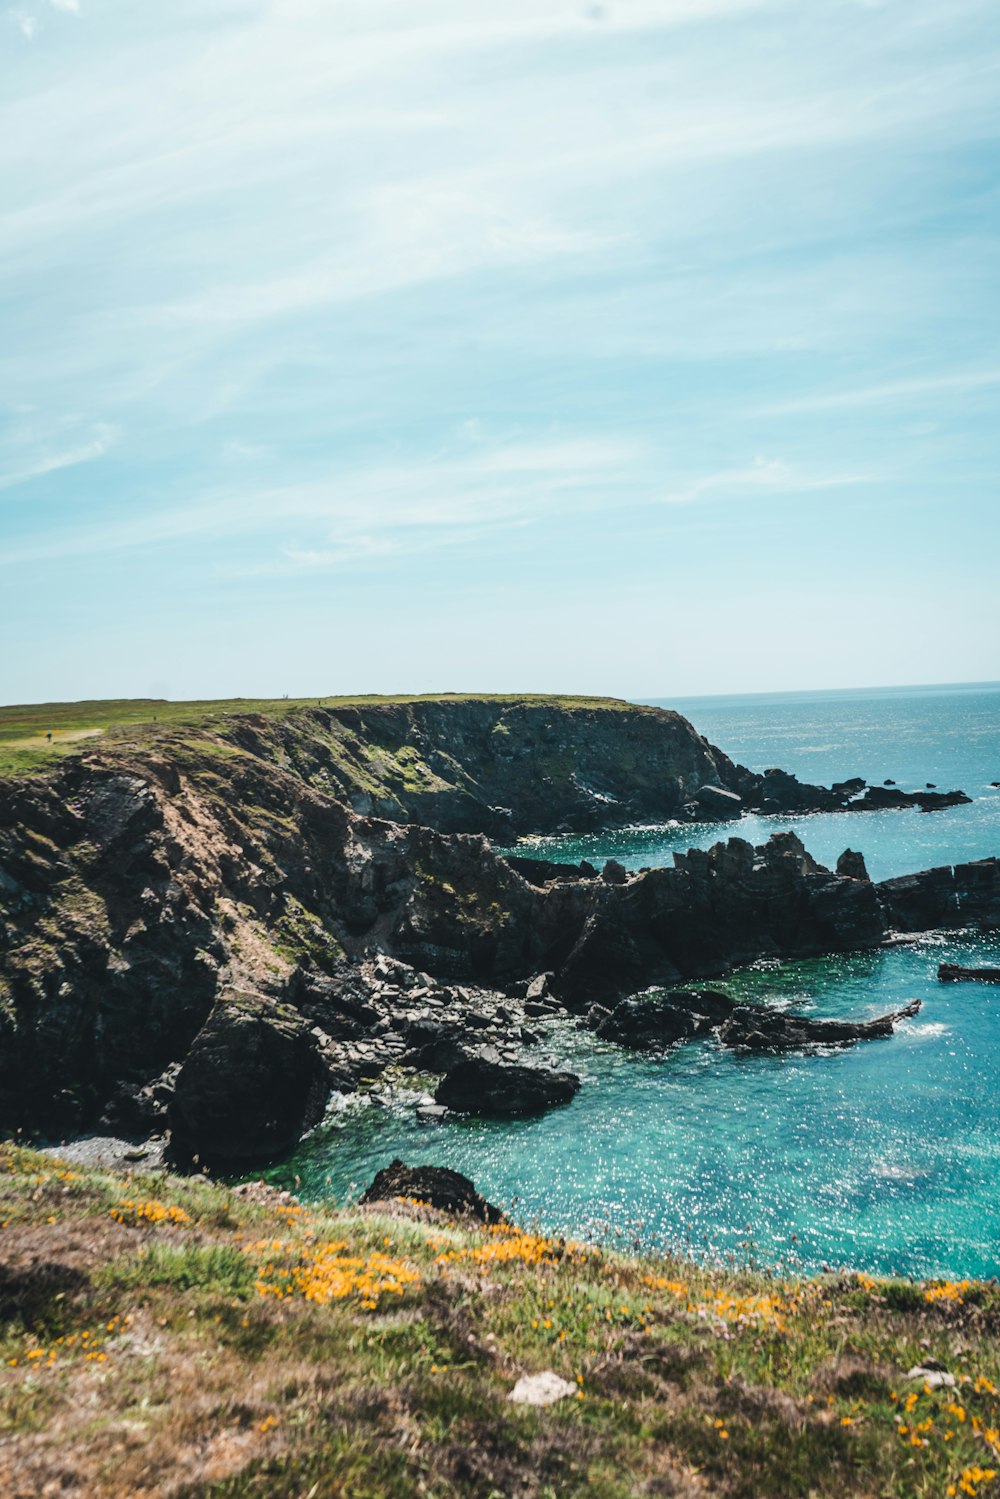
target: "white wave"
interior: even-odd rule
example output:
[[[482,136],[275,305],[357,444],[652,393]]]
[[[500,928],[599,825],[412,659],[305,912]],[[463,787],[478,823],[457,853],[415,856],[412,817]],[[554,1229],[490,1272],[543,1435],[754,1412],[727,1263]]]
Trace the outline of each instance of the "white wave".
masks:
[[[942,1036],[951,1032],[951,1027],[941,1022],[928,1022],[917,1024],[909,1022],[901,1022],[900,1031],[915,1038],[924,1039]]]

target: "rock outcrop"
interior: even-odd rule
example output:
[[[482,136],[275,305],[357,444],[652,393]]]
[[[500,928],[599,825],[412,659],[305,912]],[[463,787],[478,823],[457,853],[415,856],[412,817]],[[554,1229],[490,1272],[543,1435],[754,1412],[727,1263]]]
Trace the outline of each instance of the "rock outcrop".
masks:
[[[953,866],[944,866],[880,882],[875,889],[889,928],[900,933],[966,927],[989,931],[1000,926],[1000,859],[992,858]]]
[[[866,1021],[818,1020],[765,1005],[742,1005],[723,993],[710,990],[680,990],[662,994],[640,995],[620,1002],[610,1014],[603,1010],[595,1015],[591,1027],[600,1038],[633,1050],[658,1051],[713,1033],[722,1044],[733,1049],[756,1051],[784,1051],[820,1045],[840,1047],[891,1035],[895,1024],[919,1012],[919,999],[898,1011]]]
[[[820,1046],[845,1047],[867,1040],[888,1038],[901,1020],[912,1018],[921,1009],[921,1002],[916,1000],[901,1009],[868,1021],[842,1021],[820,1020],[763,1006],[738,1006],[718,1029],[719,1040],[728,1048],[758,1052],[777,1052]]]
[[[990,983],[1000,983],[1000,968],[990,967],[969,967],[948,963],[942,963],[938,969],[938,979],[944,982],[967,981],[974,981]]]
[[[321,1119],[331,1089],[327,1073],[307,1021],[291,1006],[231,993],[216,1003],[178,1070],[168,1112],[174,1146],[181,1157],[196,1155],[210,1165],[231,1167],[272,1159],[289,1152],[307,1129]]]
[[[694,991],[671,991],[663,994],[641,995],[621,1001],[610,1014],[602,1010],[595,1016],[592,1028],[599,1037],[628,1049],[650,1051],[666,1049],[679,1042],[706,1034],[729,1018],[736,1008],[736,1002],[724,994],[709,990]]]
[[[455,1112],[482,1117],[514,1117],[540,1113],[555,1105],[569,1103],[580,1088],[580,1079],[576,1074],[552,1069],[505,1064],[481,1055],[469,1055],[447,1072],[435,1092],[436,1102]]]
[[[482,1197],[470,1179],[450,1169],[432,1165],[408,1166],[397,1157],[387,1167],[379,1171],[360,1199],[361,1204],[370,1205],[399,1200],[412,1200],[458,1217],[467,1217],[489,1225],[503,1223],[505,1218],[501,1210]]]

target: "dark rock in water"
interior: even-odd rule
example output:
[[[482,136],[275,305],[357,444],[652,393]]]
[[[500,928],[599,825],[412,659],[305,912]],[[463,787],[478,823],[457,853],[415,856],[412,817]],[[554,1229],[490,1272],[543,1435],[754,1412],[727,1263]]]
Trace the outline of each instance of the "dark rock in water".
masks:
[[[887,810],[915,808],[925,812],[940,810],[959,805],[969,804],[972,800],[965,792],[958,790],[947,792],[928,791],[904,792],[895,787],[895,783],[887,783],[886,787],[869,787],[863,795],[849,804],[849,810]]]
[[[570,1102],[580,1087],[580,1078],[573,1073],[515,1065],[507,1065],[470,1054],[443,1077],[435,1094],[435,1101],[457,1112],[485,1117],[512,1117],[543,1112],[549,1107]]]
[[[446,1168],[430,1165],[411,1167],[395,1158],[389,1166],[379,1171],[360,1199],[361,1204],[372,1204],[399,1199],[415,1199],[430,1206],[455,1215],[467,1216],[487,1224],[497,1224],[506,1221],[503,1212],[478,1194],[471,1180],[459,1173]]]
[[[976,968],[947,963],[942,963],[938,970],[938,979],[942,981],[976,981],[992,983],[1000,983],[1000,968],[984,967]]]
[[[755,778],[755,785],[743,791],[744,802],[769,813],[826,811],[836,810],[843,805],[843,794],[833,790],[800,782],[797,777],[778,768],[768,768],[762,776]]]
[[[743,809],[743,800],[737,792],[712,784],[701,786],[695,795],[695,800],[704,813],[710,817],[723,819],[740,817]]]
[[[853,1022],[817,1020],[768,1008],[753,1006],[738,1006],[718,1031],[720,1041],[729,1048],[754,1051],[785,1051],[814,1045],[847,1046],[863,1040],[885,1038],[892,1035],[894,1024],[917,1013],[921,1007],[921,1001],[915,1000],[902,1009],[869,1021]]]
[[[178,1073],[170,1109],[173,1140],[179,1153],[216,1165],[232,1165],[269,1160],[294,1148],[303,1132],[321,1119],[330,1088],[327,1072],[316,1049],[307,1023],[291,1007],[254,996],[231,994],[219,1001],[194,1041]]]
[[[862,777],[856,777],[840,782],[834,782],[831,787],[831,791],[837,796],[849,798],[864,790],[866,783]]]
[[[838,858],[836,866],[836,874],[843,877],[870,882],[863,854],[846,848]]]
[[[896,786],[897,783],[892,778],[886,778],[883,783],[886,786]]]
[[[964,791],[958,790],[947,792],[933,792],[913,793],[913,801],[920,811],[925,812],[937,811],[956,806],[971,804],[972,799]]]
[[[936,783],[932,783],[928,782],[929,783],[925,783],[927,789],[932,790],[936,789]]]
[[[622,1001],[610,1015],[600,1019],[594,1029],[600,1038],[633,1050],[657,1050],[704,1034],[731,1016],[737,1004],[726,995],[709,990],[696,991],[673,991],[665,994],[639,996]]]

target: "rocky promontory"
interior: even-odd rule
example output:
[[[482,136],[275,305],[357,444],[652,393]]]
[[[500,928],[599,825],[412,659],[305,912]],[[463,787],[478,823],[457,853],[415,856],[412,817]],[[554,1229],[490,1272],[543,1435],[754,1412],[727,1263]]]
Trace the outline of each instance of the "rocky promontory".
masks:
[[[281,719],[235,714],[218,727],[111,738],[38,774],[0,779],[0,1127],[63,1134],[99,1125],[140,1135],[167,1127],[182,1156],[237,1164],[284,1153],[321,1117],[332,1089],[346,1092],[408,1066],[437,1079],[421,1106],[428,1118],[445,1109],[513,1114],[568,1101],[578,1082],[540,1058],[536,1026],[548,1016],[606,1009],[651,986],[677,987],[762,957],[798,957],[878,945],[892,930],[1000,924],[1000,865],[995,859],[873,885],[856,853],[824,869],[789,832],[757,847],[737,837],[674,857],[673,866],[631,874],[611,861],[603,870],[502,857],[484,834],[627,821],[685,813],[713,785],[733,791],[743,806],[790,796],[793,778],[750,776],[702,740],[679,715],[621,705],[439,700],[384,707],[302,709]],[[859,786],[848,781],[828,792],[808,787],[849,805]]]

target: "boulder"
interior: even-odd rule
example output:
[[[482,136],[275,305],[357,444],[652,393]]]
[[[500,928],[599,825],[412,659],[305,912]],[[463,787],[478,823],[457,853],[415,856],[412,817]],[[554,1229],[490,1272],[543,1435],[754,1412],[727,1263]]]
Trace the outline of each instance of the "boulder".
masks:
[[[580,1088],[580,1078],[572,1073],[505,1063],[470,1054],[444,1076],[435,1093],[435,1100],[456,1112],[484,1117],[515,1117],[543,1112],[551,1106],[570,1102]]]
[[[365,1205],[400,1199],[414,1199],[448,1213],[473,1218],[488,1225],[505,1222],[504,1213],[477,1192],[472,1181],[463,1175],[447,1168],[431,1165],[409,1166],[397,1158],[379,1172],[359,1200]]]
[[[594,1028],[599,1038],[633,1050],[659,1050],[704,1034],[728,1018],[736,1007],[735,1002],[725,995],[711,990],[692,991],[673,991],[657,995],[643,995],[622,1001],[611,1014],[598,1020]]]
[[[176,1077],[169,1110],[174,1147],[182,1154],[214,1165],[239,1166],[270,1160],[294,1148],[304,1131],[320,1121],[330,1089],[328,1076],[307,1022],[291,1007],[257,995],[231,993],[218,1002],[195,1039]]]
[[[699,788],[695,795],[695,801],[704,814],[712,818],[724,819],[740,817],[743,810],[743,801],[741,796],[735,792],[714,784],[708,784]]]
[[[405,1036],[407,1049],[404,1055],[407,1063],[429,1072],[442,1072],[455,1065],[464,1055],[461,1039],[462,1032],[459,1026],[429,1019],[412,1021],[406,1027]]]

